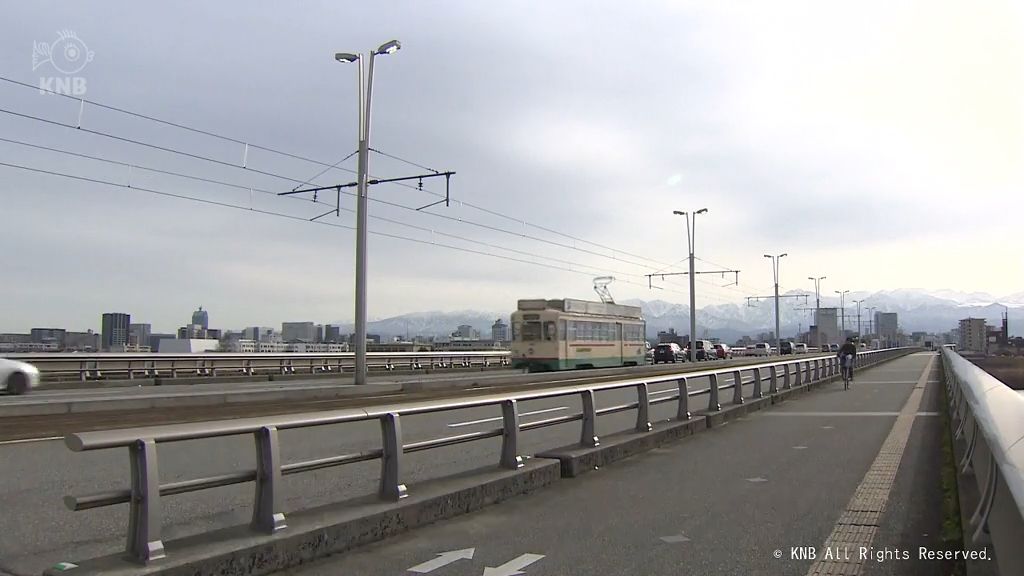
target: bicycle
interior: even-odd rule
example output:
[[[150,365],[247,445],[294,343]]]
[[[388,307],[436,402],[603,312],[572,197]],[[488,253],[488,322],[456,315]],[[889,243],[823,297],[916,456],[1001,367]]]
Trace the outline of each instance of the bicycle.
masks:
[[[853,376],[853,355],[847,354],[840,357],[841,361],[841,369],[844,385],[844,390],[849,390],[849,386]]]

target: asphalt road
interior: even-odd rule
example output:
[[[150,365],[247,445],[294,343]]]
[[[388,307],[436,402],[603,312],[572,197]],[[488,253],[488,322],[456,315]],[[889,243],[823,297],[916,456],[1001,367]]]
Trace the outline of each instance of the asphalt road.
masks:
[[[730,423],[722,427],[609,466],[530,495],[519,497],[465,516],[415,530],[354,551],[282,573],[295,576],[404,574],[445,552],[474,549],[472,559],[460,559],[426,573],[448,576],[508,575],[522,572],[529,576],[614,575],[763,575],[804,576],[812,560],[792,558],[794,546],[822,547],[872,463],[932,356],[923,352],[863,371],[850,391],[843,391],[839,383]],[[937,425],[937,366],[933,366],[903,463],[899,468],[881,528],[872,545],[877,548],[934,546],[940,518],[935,513]],[[944,566],[913,560],[907,563],[866,567],[865,574],[937,574]]]

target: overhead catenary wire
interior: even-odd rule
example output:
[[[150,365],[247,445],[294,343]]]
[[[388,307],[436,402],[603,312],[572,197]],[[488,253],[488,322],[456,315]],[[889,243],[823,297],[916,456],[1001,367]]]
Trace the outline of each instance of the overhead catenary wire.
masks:
[[[176,122],[137,112],[95,100],[83,98],[6,77],[0,75],[0,81],[36,91],[41,91],[77,102],[123,114],[228,142],[302,161],[308,162],[325,168],[320,175],[332,169],[338,169],[355,174],[354,170],[338,166],[352,155],[346,157],[333,164],[266,146],[255,144],[241,139],[194,127],[180,122]],[[672,266],[661,261],[582,238],[543,226],[528,222],[522,219],[461,200],[460,205],[485,213],[579,242],[633,258],[637,258],[661,266]],[[373,150],[378,153],[401,162],[435,172],[436,170],[389,153]],[[401,182],[394,184],[440,197],[445,195],[424,188]],[[244,168],[257,173],[287,179],[298,184],[302,181],[275,174]],[[72,128],[97,133],[93,130],[42,119],[42,120]],[[216,161],[230,166],[243,167],[221,161]],[[622,260],[611,255],[611,259]]]
[[[311,220],[306,217],[214,200],[145,187],[34,167],[0,161],[0,166],[124,189],[149,193],[161,196],[197,202],[209,205],[240,210],[260,214],[348,230],[355,230],[353,226],[319,220]],[[531,265],[588,276],[593,274],[590,272],[497,254],[480,250],[409,237],[382,231],[368,230],[371,235],[407,241],[419,244],[439,247]],[[642,283],[623,280],[623,283],[643,287]]]

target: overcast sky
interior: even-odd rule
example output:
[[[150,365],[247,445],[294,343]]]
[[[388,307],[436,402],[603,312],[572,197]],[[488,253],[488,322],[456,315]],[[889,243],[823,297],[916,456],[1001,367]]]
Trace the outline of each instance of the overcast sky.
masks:
[[[698,269],[741,269],[738,287],[709,274],[698,285],[698,307],[771,291],[772,273],[763,253],[789,253],[782,263],[782,290],[814,288],[806,277],[826,275],[825,291],[924,287],[1007,294],[1023,290],[1024,270],[1019,247],[1024,179],[1024,11],[1012,2],[708,2],[308,2],[300,9],[275,3],[5,2],[0,76],[36,86],[50,78],[83,77],[87,99],[321,162],[334,163],[356,149],[357,67],[334,62],[334,51],[366,51],[392,38],[403,42],[400,52],[376,59],[371,147],[437,170],[452,170],[452,205],[414,211],[438,197],[395,184],[371,186],[370,231],[370,235],[369,316],[377,318],[418,310],[510,311],[518,298],[592,297],[591,277],[612,273],[615,297],[688,301],[685,277],[668,278],[663,290],[649,291],[644,273],[685,269],[685,222],[671,211],[709,208],[697,221]],[[0,166],[0,331],[25,331],[36,325],[98,330],[102,311],[123,311],[163,332],[185,324],[199,304],[210,311],[211,326],[229,329],[307,320],[323,323],[353,318],[354,231],[354,200],[343,195],[340,216],[304,221],[333,208],[334,194],[303,200],[273,196],[322,171],[318,164],[251,148],[242,170],[245,146],[85,104],[81,127],[217,160],[219,164],[2,112],[0,137],[133,164],[136,169],[0,141],[0,162],[132,185],[131,189]],[[76,126],[80,103],[0,81],[0,108]],[[373,153],[369,171],[379,178],[420,174],[425,170]],[[141,188],[300,217],[293,219],[156,195]],[[60,59],[72,43],[94,55],[82,70],[65,74],[76,63]],[[334,169],[316,179],[319,185],[352,182],[353,173]],[[152,168],[227,182],[234,188],[143,170]],[[32,61],[39,44],[48,45],[54,62]],[[423,187],[443,195],[443,179],[431,179]],[[79,40],[59,39],[65,29]]]

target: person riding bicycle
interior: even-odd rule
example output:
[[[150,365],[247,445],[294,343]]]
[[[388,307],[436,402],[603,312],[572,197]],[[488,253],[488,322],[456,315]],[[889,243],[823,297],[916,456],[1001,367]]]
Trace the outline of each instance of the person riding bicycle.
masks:
[[[853,379],[854,361],[857,352],[857,348],[854,342],[853,338],[848,338],[846,342],[841,346],[837,354],[839,358],[841,367],[849,381]]]

